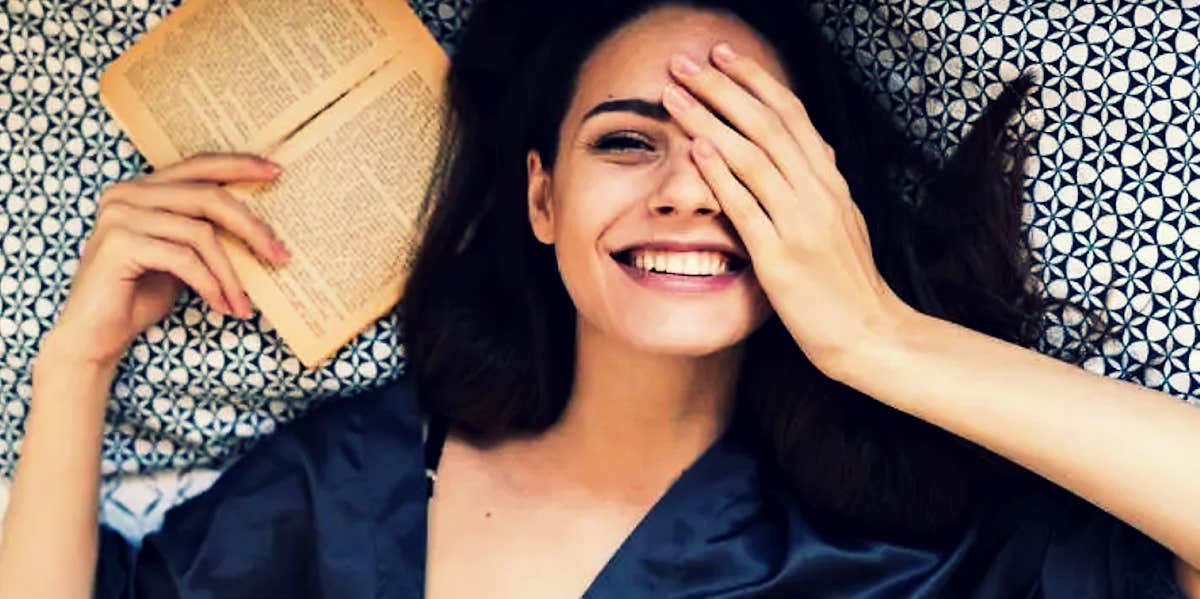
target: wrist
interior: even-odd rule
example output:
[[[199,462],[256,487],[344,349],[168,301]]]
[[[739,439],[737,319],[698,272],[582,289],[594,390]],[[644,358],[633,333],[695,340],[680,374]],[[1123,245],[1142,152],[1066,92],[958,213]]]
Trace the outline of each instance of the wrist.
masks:
[[[830,378],[852,387],[859,388],[859,378],[878,376],[873,366],[886,362],[905,362],[903,355],[913,350],[913,342],[930,334],[929,328],[937,319],[921,312],[897,298],[887,310],[880,311],[879,316],[866,323],[862,333],[848,338],[848,343],[841,348],[830,369]]]
[[[30,431],[46,428],[73,431],[66,435],[73,438],[89,438],[94,435],[99,435],[115,376],[116,367],[95,363],[63,360],[53,356],[40,356],[32,371],[32,397],[26,421],[26,442],[31,438]]]
[[[43,338],[34,361],[33,370],[35,378],[40,373],[53,374],[53,376],[69,376],[73,379],[93,380],[100,378],[111,380],[114,375],[121,356],[96,356],[86,350],[86,342],[63,332],[53,327]]]

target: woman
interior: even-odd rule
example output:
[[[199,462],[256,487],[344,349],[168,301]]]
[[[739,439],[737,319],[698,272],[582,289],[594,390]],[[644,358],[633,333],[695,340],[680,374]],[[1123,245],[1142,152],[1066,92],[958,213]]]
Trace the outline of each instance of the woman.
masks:
[[[887,168],[904,166],[877,112],[847,88],[809,25],[776,2],[484,3],[476,7],[450,74],[454,116],[428,227],[402,304],[412,373],[393,385],[323,407],[258,445],[202,495],[171,512],[163,529],[134,551],[108,531],[100,535],[98,568],[95,505],[100,424],[112,370],[132,337],[166,313],[184,282],[223,312],[247,315],[250,307],[209,232],[217,225],[239,236],[265,260],[286,260],[267,228],[217,187],[223,181],[272,179],[280,170],[248,156],[198,156],[108,191],[67,305],[39,354],[27,434],[0,552],[0,595],[63,597],[97,596],[370,597],[641,597],[1199,597],[1200,529],[1190,511],[1200,500],[1200,486],[1186,457],[1200,451],[1200,413],[1162,394],[1094,375],[1020,347],[1032,312],[1015,250],[1015,204],[1005,202],[992,144],[1020,89],[1011,90],[929,188],[930,204],[908,217],[882,183]],[[550,14],[555,30],[538,36],[537,14]],[[1063,488],[1014,468],[998,454]]]

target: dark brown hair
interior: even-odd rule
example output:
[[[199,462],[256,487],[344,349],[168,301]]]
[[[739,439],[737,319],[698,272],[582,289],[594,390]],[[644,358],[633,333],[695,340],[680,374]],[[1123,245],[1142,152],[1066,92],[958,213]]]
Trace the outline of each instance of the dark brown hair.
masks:
[[[954,154],[940,166],[909,145],[880,107],[851,78],[809,17],[804,3],[752,0],[627,0],[588,2],[485,0],[477,4],[458,43],[449,78],[450,119],[427,209],[428,225],[400,306],[410,370],[425,408],[480,436],[542,431],[561,417],[574,371],[575,310],[558,273],[552,248],[539,244],[530,230],[526,204],[525,152],[534,147],[552,169],[560,126],[575,90],[580,66],[603,38],[656,6],[672,4],[736,15],[775,48],[819,132],[836,150],[837,162],[868,225],[876,263],[894,291],[917,310],[1029,347],[1043,331],[1043,299],[1031,279],[1020,232],[1022,143],[1007,133],[1006,122],[1033,83],[1025,76],[1012,83],[977,121]],[[756,429],[767,470],[830,533],[910,540],[931,540],[957,531],[978,492],[993,485],[1015,467],[968,442],[829,379],[810,364],[776,316],[748,338],[738,390],[736,420]],[[895,184],[899,173],[918,173],[919,202],[904,201]],[[1016,156],[1006,168],[1005,151]]]

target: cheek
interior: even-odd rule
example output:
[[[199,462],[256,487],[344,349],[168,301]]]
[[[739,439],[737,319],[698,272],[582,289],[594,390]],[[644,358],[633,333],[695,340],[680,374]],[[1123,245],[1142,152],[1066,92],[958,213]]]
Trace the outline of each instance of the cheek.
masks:
[[[579,316],[593,328],[628,345],[650,352],[686,355],[703,355],[741,342],[764,323],[773,311],[752,272],[734,286],[723,291],[704,295],[672,294],[649,290],[633,282],[608,254],[606,243],[618,243],[625,240],[612,233],[624,219],[635,218],[643,181],[618,177],[592,178],[588,186],[575,186],[555,196],[565,201],[555,206],[555,254],[560,275]]]
[[[555,217],[554,221],[555,237],[555,249],[560,270],[565,278],[588,278],[587,273],[598,269],[600,257],[608,260],[606,243],[617,243],[616,239],[610,237],[609,233],[618,221],[633,211],[637,196],[635,186],[626,181],[615,181],[582,173],[573,177],[573,185],[569,188],[556,191]]]
[[[560,275],[577,308],[582,301],[603,295],[602,288],[604,261],[609,259],[603,250],[602,237],[614,216],[605,210],[600,198],[576,195],[571,195],[572,202],[556,205],[554,250]]]

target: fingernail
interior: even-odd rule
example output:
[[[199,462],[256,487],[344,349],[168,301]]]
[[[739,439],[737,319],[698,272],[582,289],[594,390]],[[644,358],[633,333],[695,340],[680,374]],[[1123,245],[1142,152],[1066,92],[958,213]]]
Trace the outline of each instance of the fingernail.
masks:
[[[721,42],[714,47],[713,52],[714,59],[727,63],[732,62],[738,58],[738,56],[728,42]]]
[[[278,164],[268,159],[264,158],[259,158],[260,162],[263,164],[267,171],[271,176],[278,176],[282,171],[282,167]]]
[[[290,252],[279,239],[272,240],[272,251],[277,261],[284,262],[288,261],[292,256]]]
[[[672,69],[678,74],[685,76],[691,76],[700,72],[700,66],[688,56],[681,54],[677,54],[672,57],[671,62]]]
[[[694,104],[694,100],[691,95],[680,87],[669,82],[666,86],[664,96],[664,102],[670,107],[680,111],[689,109]]]

